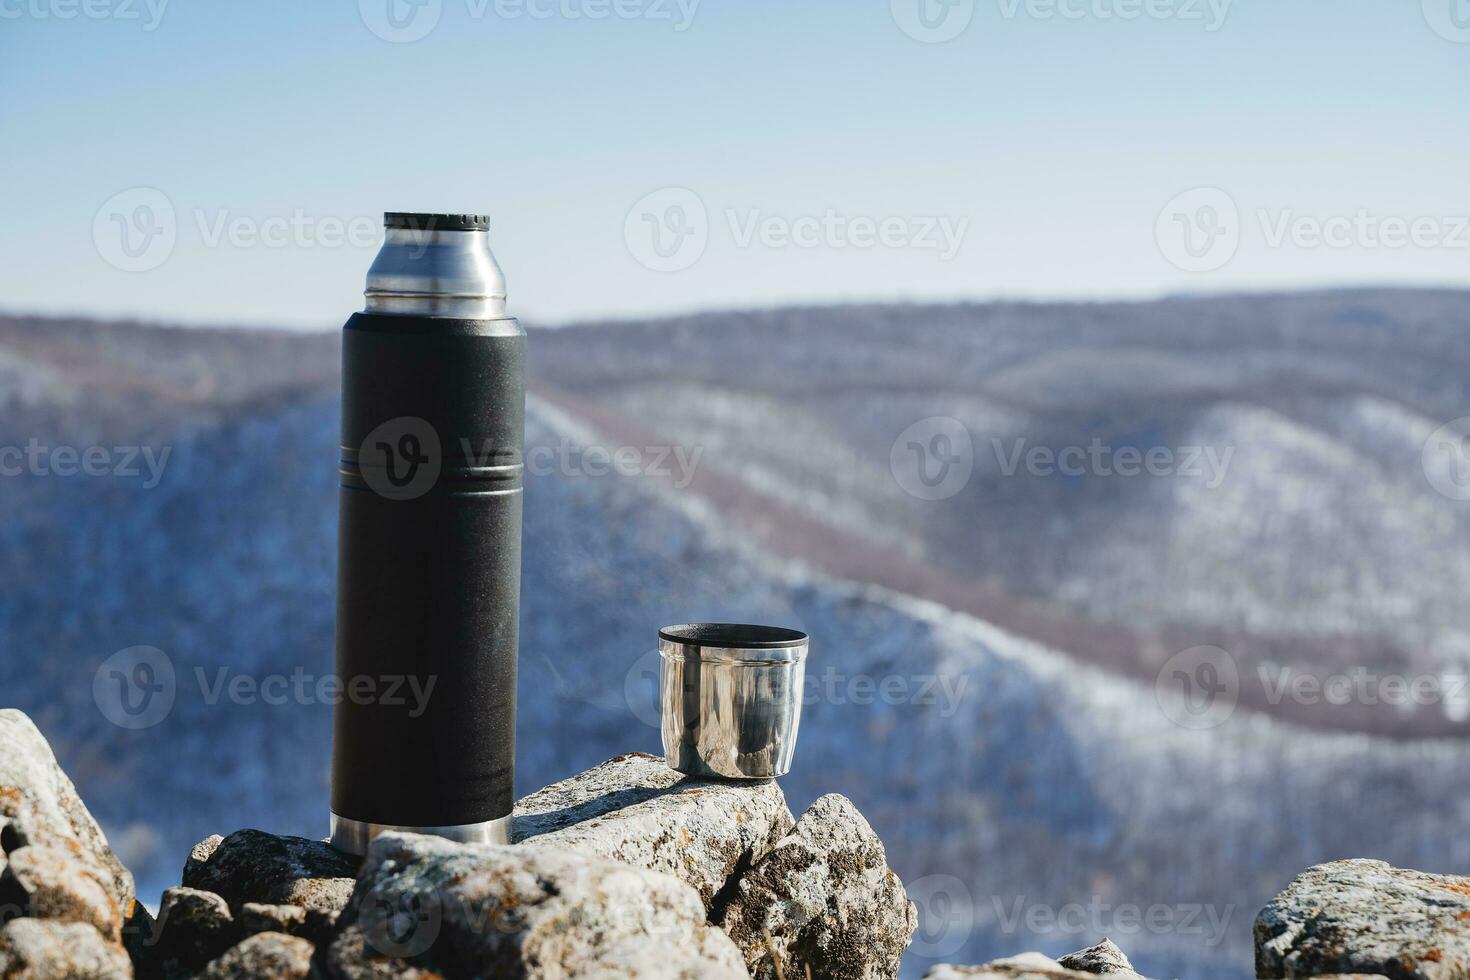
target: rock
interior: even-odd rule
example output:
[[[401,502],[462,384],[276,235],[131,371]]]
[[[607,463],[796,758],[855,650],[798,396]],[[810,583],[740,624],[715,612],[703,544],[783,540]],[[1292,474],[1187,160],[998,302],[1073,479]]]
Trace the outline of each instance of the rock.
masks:
[[[10,980],[124,980],[133,976],[132,964],[122,947],[109,942],[93,927],[84,923],[28,918],[11,920],[0,932],[0,976]]]
[[[782,792],[774,781],[751,783],[724,782],[683,776],[665,766],[661,759],[642,753],[629,753],[525,797],[514,808],[513,839],[524,844],[579,852],[673,875],[696,888],[708,912],[713,910],[716,895],[737,870],[750,865],[791,829],[793,821]]]
[[[925,975],[924,980],[1091,980],[1096,974],[1066,969],[1057,961],[1038,953],[1031,952],[975,966],[938,965],[930,969]]]
[[[158,925],[153,916],[141,902],[134,902],[133,913],[124,925],[122,942],[124,947],[135,964],[144,960],[158,941]]]
[[[211,845],[212,838],[195,847],[185,868],[184,886],[218,893],[233,910],[241,910],[244,904],[291,905],[304,909],[305,921],[299,932],[312,942],[324,942],[353,892],[357,861],[320,841],[294,837],[279,837],[256,830],[241,830]]]
[[[326,950],[318,952],[318,960],[325,976],[334,980],[443,980],[439,973],[415,967],[401,959],[375,949],[360,930],[352,925],[341,928]]]
[[[1313,977],[1331,974],[1379,974],[1397,980],[1453,980],[1470,977],[1470,878],[1431,874],[1395,868],[1375,860],[1348,860],[1319,865],[1304,872],[1258,914],[1254,927],[1257,976],[1265,978]]]
[[[314,945],[303,939],[273,932],[264,932],[245,939],[209,964],[199,976],[200,980],[305,980],[310,974]]]
[[[708,925],[697,891],[674,877],[576,853],[540,847],[453,844],[431,837],[393,833],[380,836],[372,845],[350,905],[324,958],[325,974],[337,979],[404,975],[405,967],[429,970],[451,976],[705,978],[742,978],[748,976],[739,950],[724,933]]]
[[[761,980],[805,976],[809,967],[814,977],[870,980],[897,977],[900,959],[917,926],[917,912],[896,875],[888,868],[883,845],[853,804],[835,793],[818,799],[795,824],[794,829],[735,881],[718,921],[743,952],[752,976]]]
[[[256,903],[245,903],[241,907],[236,918],[243,933],[248,936],[259,933],[274,932],[298,936],[306,926],[306,913],[303,908],[291,905],[271,905]]]
[[[178,887],[165,890],[161,900],[154,941],[147,946],[139,960],[140,974],[168,978],[191,976],[240,940],[241,933],[224,898],[212,892],[186,887]]]
[[[937,965],[925,974],[925,980],[960,980],[965,977],[981,980],[1090,980],[1100,975],[1118,980],[1142,980],[1120,948],[1105,938],[1101,943],[1067,955],[1055,960],[1038,952],[1029,952],[975,966]]]
[[[30,917],[88,923],[111,941],[121,942],[124,911],[118,906],[111,890],[112,878],[100,864],[81,856],[58,840],[56,844],[33,844],[10,851],[4,874],[6,881],[0,888],[7,896],[7,903],[22,909]]]
[[[107,935],[116,939],[134,904],[133,879],[109,848],[104,835],[76,793],[75,788],[58,765],[48,743],[25,714],[12,708],[0,710],[0,845],[7,884],[0,884],[0,894],[8,901],[24,896],[27,885],[41,889],[44,905],[29,913],[36,917],[76,918],[86,922],[105,921]],[[53,849],[47,853],[33,852],[29,858],[28,883],[14,878],[15,853],[31,848]],[[110,907],[105,913],[99,909],[97,888]],[[63,860],[73,869],[58,873],[57,860]]]
[[[1100,944],[1063,956],[1057,961],[1060,966],[1075,971],[1131,980],[1139,976],[1122,950],[1106,937]]]
[[[196,875],[201,874],[202,870],[224,839],[221,835],[214,834],[193,846],[184,867],[182,880],[186,882]]]

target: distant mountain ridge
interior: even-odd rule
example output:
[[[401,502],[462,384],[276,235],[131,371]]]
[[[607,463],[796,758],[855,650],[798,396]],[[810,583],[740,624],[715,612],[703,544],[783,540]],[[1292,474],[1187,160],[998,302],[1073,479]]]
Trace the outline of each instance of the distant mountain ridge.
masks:
[[[1013,914],[1094,896],[1099,906],[1209,906],[1222,923],[1217,945],[1195,931],[1140,932],[1122,943],[1146,975],[1248,976],[1251,916],[1296,868],[1348,854],[1459,873],[1470,869],[1462,723],[1441,710],[1395,714],[1251,703],[1203,732],[1172,724],[1153,690],[1159,664],[1180,649],[1224,638],[1246,677],[1257,664],[1451,670],[1463,622],[1465,507],[1433,490],[1419,460],[1427,433],[1461,414],[1470,293],[1372,292],[1131,304],[793,310],[530,332],[534,363],[527,446],[559,464],[527,478],[518,764],[522,789],[542,785],[629,749],[659,750],[649,718],[653,631],[667,621],[726,618],[784,622],[812,633],[812,692],[787,793],[797,808],[829,789],[852,796],[888,845],[890,859],[927,916],[909,963],[979,961],[1034,946],[1059,954],[1094,939],[1064,927],[1037,934]],[[337,434],[336,337],[0,319],[0,446],[145,444],[171,450],[161,478],[16,475],[0,478],[0,692],[36,719],[151,902],[198,838],[240,825],[311,836],[324,833],[330,704],[210,701],[217,677],[331,672]],[[988,440],[1083,446],[1094,437],[1143,443],[1235,445],[1228,478],[1212,491],[1185,480],[1004,475]],[[970,483],[945,501],[909,497],[890,468],[891,444],[913,422],[938,414],[963,421],[976,446]],[[173,711],[154,728],[123,730],[98,711],[93,678],[109,654],[141,643],[166,652],[179,684]],[[688,486],[668,477],[592,475],[576,445],[702,448]],[[1208,351],[1218,344],[1220,364],[1156,378],[1140,368],[1139,348]],[[853,678],[895,679],[894,697],[865,696]],[[1291,391],[1278,385],[1289,364],[1302,368]]]

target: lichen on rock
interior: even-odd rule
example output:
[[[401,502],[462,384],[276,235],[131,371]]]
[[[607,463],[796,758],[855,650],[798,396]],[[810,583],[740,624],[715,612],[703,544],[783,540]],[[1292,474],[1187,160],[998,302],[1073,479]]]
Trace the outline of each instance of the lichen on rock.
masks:
[[[844,980],[876,980],[897,975],[900,960],[917,925],[917,912],[896,875],[889,869],[883,845],[856,807],[846,798],[833,794],[818,799],[774,847],[733,883],[718,921],[741,948],[753,977],[763,980],[811,975]]]
[[[0,900],[27,907],[29,917],[88,922],[113,942],[120,938],[123,923],[131,913],[134,900],[133,878],[107,845],[106,838],[58,764],[45,738],[25,714],[15,709],[0,709],[0,864]]]
[[[1377,974],[1397,980],[1463,980],[1470,977],[1470,878],[1395,868],[1381,861],[1357,859],[1320,864],[1302,873],[1260,912],[1254,924],[1257,976],[1264,978],[1317,977],[1330,974]]]
[[[358,862],[321,841],[272,835],[258,830],[241,830],[214,842],[212,837],[194,848],[185,868],[184,886],[218,893],[236,912],[248,903],[267,905],[291,905],[303,909],[305,918],[300,933],[313,941],[324,941],[352,894]]]
[[[687,777],[668,768],[661,759],[642,753],[628,753],[523,798],[514,806],[513,838],[524,845],[577,852],[671,874],[695,888],[708,911],[732,874],[757,860],[794,825],[782,791],[775,782],[740,783]]]
[[[31,918],[19,918],[8,922],[0,932],[0,976],[10,980],[126,980],[134,975],[127,953],[121,946],[107,942],[95,928],[83,923]]]
[[[572,852],[510,845],[457,845],[432,837],[397,833],[381,835],[372,845],[350,905],[323,960],[326,975],[341,979],[386,975],[406,967],[454,976],[558,977],[741,978],[747,975],[740,953],[726,935],[707,924],[698,894],[688,885],[670,876]]]

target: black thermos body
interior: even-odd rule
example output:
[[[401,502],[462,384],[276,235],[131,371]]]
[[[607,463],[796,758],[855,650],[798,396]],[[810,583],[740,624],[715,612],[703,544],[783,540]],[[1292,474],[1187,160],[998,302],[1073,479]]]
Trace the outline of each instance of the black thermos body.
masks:
[[[384,246],[368,274],[365,311],[350,317],[343,332],[341,449],[336,658],[339,695],[334,708],[331,821],[333,845],[349,853],[364,854],[372,838],[385,830],[404,829],[465,841],[507,842],[513,793],[522,510],[525,333],[505,311],[505,282],[488,247],[488,221],[481,215],[388,213]]]

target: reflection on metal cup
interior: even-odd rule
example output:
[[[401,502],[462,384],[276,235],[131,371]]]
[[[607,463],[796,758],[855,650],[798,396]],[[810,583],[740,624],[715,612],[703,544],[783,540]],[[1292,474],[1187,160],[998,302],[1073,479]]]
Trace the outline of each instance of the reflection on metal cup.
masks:
[[[799,725],[808,642],[806,633],[781,627],[735,624],[709,623],[670,626],[660,630],[662,734],[666,764],[684,774],[739,779],[766,779],[785,775],[791,768]]]

